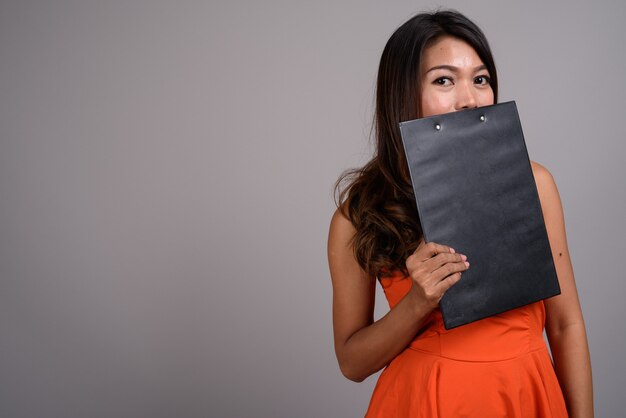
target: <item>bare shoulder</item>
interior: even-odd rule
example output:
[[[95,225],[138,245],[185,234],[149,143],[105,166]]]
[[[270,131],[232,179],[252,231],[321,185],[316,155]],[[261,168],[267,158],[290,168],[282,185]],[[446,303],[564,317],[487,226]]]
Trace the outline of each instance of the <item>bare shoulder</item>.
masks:
[[[558,205],[560,210],[560,201],[557,187],[553,175],[548,169],[548,168],[541,164],[531,160],[530,162],[537,189],[542,205],[542,206],[551,205]]]
[[[552,175],[548,169],[543,165],[537,162],[531,160],[530,162],[532,170],[534,176],[536,181],[544,183],[547,180],[552,177]]]
[[[337,208],[332,217],[330,223],[328,238],[328,256],[330,262],[338,257],[345,260],[345,258],[351,247],[350,243],[356,232],[356,230],[350,220],[346,216],[341,208]]]
[[[331,219],[329,235],[329,239],[332,238],[336,239],[339,238],[346,238],[347,236],[351,237],[356,231],[351,221],[345,216],[345,208],[341,207],[336,209]]]
[[[341,207],[337,208],[332,216],[329,229],[327,250],[333,283],[338,277],[345,276],[343,273],[350,272],[349,276],[358,276],[362,277],[364,273],[360,268],[354,256],[353,239],[357,231],[352,223],[347,217]]]

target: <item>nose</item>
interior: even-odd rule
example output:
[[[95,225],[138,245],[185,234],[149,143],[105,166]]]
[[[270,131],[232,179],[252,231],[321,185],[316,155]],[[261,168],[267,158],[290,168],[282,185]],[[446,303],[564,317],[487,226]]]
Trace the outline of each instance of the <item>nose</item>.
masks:
[[[477,108],[477,103],[476,92],[472,84],[464,83],[458,85],[457,96],[456,110],[471,108]]]

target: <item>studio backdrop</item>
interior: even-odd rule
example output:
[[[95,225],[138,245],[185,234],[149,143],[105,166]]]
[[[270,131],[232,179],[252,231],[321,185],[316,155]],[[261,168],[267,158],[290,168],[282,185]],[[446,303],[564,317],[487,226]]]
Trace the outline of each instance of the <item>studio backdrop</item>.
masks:
[[[375,76],[384,44],[396,28],[415,13],[440,6],[458,9],[481,26],[490,42],[499,72],[500,102],[516,100],[530,157],[550,169],[562,197],[571,256],[590,341],[597,417],[620,417],[625,409],[626,361],[624,255],[626,251],[626,186],[624,105],[626,101],[625,3],[621,1],[572,2],[412,1],[146,1],[5,0],[0,5],[0,417],[359,417],[364,415],[378,372],[358,385],[342,376],[335,357],[332,333],[332,292],[326,256],[327,229],[334,209],[332,185],[343,170],[364,164],[371,154]],[[389,309],[378,286],[376,319]]]

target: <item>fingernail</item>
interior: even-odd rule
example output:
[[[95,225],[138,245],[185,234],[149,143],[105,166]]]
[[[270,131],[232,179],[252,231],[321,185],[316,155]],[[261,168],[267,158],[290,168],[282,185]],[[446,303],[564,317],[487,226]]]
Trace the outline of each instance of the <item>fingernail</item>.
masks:
[[[455,253],[455,250],[451,247],[450,246],[450,251],[451,253]]]
[[[465,261],[466,266],[470,267],[468,266],[471,264],[467,261]]]
[[[461,254],[462,261],[463,260],[467,260],[467,256],[463,254]]]

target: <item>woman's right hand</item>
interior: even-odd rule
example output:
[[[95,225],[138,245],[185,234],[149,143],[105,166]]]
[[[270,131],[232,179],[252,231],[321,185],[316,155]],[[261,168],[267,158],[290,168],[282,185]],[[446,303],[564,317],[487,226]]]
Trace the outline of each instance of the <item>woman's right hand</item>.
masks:
[[[431,310],[437,307],[440,300],[448,289],[458,282],[461,278],[461,273],[469,268],[469,263],[466,256],[456,252],[451,247],[433,242],[425,243],[423,237],[413,254],[408,257],[406,261],[406,266],[412,281],[411,291],[418,300],[426,304]]]

